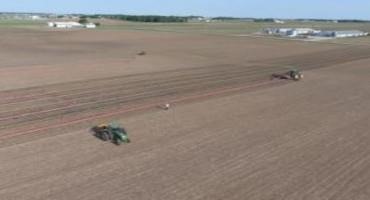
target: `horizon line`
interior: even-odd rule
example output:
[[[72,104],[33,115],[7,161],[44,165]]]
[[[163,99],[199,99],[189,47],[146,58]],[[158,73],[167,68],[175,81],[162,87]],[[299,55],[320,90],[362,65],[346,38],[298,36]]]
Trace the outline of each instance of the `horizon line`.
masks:
[[[32,14],[53,15],[103,15],[101,16],[108,15],[123,15],[144,16],[170,16],[185,17],[189,17],[193,16],[195,17],[216,18],[224,18],[245,19],[267,19],[288,20],[327,20],[331,21],[342,20],[353,20],[366,21],[370,21],[370,19],[356,18],[328,18],[308,17],[309,18],[301,17],[294,18],[266,17],[251,17],[229,16],[218,15],[212,16],[196,15],[192,14],[186,15],[181,15],[151,14],[136,14],[114,13],[82,13],[84,12],[78,13],[66,13],[44,12],[25,12],[11,11],[13,12],[5,11],[0,11],[0,14]]]

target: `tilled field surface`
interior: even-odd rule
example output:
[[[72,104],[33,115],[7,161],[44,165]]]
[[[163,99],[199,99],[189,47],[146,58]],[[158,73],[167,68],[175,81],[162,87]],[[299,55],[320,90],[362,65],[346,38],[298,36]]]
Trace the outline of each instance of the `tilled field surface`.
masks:
[[[103,78],[34,87],[0,92],[0,127],[0,139],[1,143],[9,139],[46,132],[50,132],[73,125],[114,118],[130,112],[152,109],[167,103],[179,103],[206,97],[244,90],[248,90],[280,84],[287,83],[288,81],[271,80],[271,74],[285,72],[292,66],[298,66],[301,70],[305,71],[368,58],[370,57],[370,49],[363,48],[346,47],[326,52],[319,52],[306,55],[298,55],[294,57],[285,57],[257,62],[246,65],[217,65],[144,73]]]
[[[263,39],[197,35],[193,34],[181,34],[158,32],[132,31],[82,30],[21,29],[2,29],[0,31],[1,36],[0,43],[0,90],[7,90],[60,83],[106,78],[114,76],[121,76],[162,71],[220,65],[232,65],[243,66],[255,62],[290,56],[308,54],[318,52],[325,52],[344,47],[336,45],[305,43],[290,41],[280,41]],[[146,51],[146,56],[140,56],[136,54],[141,51]]]
[[[270,80],[269,74],[280,70],[273,66],[237,66],[224,65],[209,67],[158,72],[108,78],[38,87],[0,92],[0,124],[3,128],[0,132],[0,141],[20,136],[35,134],[45,131],[49,131],[84,122],[92,121],[106,117],[116,117],[131,111],[136,111],[155,108],[167,103],[176,103],[233,91],[237,91],[262,87],[283,83],[284,81]]]
[[[299,199],[322,200],[370,199],[370,158],[369,139],[370,81],[370,47],[359,46],[307,43],[303,42],[231,37],[132,31],[65,31],[9,29],[1,29],[0,56],[0,199],[210,199],[262,199],[295,200]],[[128,131],[132,140],[131,144],[118,147],[110,143],[105,143],[92,136],[89,127],[110,121],[120,121]],[[283,72],[296,67],[305,72],[305,79],[300,82],[271,79],[271,74]],[[168,112],[159,108],[165,103],[171,103],[172,107]],[[147,50],[147,55],[138,57],[137,52]]]
[[[153,112],[125,117],[120,120],[128,131],[132,140],[131,144],[118,147],[112,144],[99,141],[86,130],[70,131],[64,134],[0,148],[0,199],[82,199],[164,199],[245,199],[258,200],[263,199],[286,200],[308,199],[313,200],[365,200],[370,198],[370,139],[369,132],[370,126],[369,59],[329,68],[324,68],[306,72],[306,80],[271,88],[232,95],[189,104],[181,104],[166,112]]]

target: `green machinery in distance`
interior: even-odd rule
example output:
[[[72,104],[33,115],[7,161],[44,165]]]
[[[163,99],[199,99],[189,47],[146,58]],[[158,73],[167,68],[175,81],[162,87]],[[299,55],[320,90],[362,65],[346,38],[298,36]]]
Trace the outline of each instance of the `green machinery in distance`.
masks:
[[[130,140],[126,131],[126,130],[119,125],[114,123],[110,124],[103,124],[96,126],[92,129],[96,137],[99,138],[104,141],[110,141],[118,145],[122,144],[123,143],[130,143]]]

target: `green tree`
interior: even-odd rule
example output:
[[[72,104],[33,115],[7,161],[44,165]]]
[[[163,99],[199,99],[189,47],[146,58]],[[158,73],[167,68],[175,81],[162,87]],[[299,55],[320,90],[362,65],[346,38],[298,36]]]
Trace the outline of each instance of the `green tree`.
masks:
[[[86,24],[90,22],[85,18],[80,18],[79,23],[82,24]]]

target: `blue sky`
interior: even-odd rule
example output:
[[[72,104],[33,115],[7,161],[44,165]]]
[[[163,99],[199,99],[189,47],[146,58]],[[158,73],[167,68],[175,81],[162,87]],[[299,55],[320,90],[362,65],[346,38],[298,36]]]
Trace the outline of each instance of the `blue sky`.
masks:
[[[352,19],[370,19],[370,0],[289,0],[0,0],[0,11],[5,12],[38,12],[61,13],[106,13],[129,14],[147,14],[170,15],[192,15],[215,16],[255,17],[296,18],[324,18],[339,19],[343,18]]]

